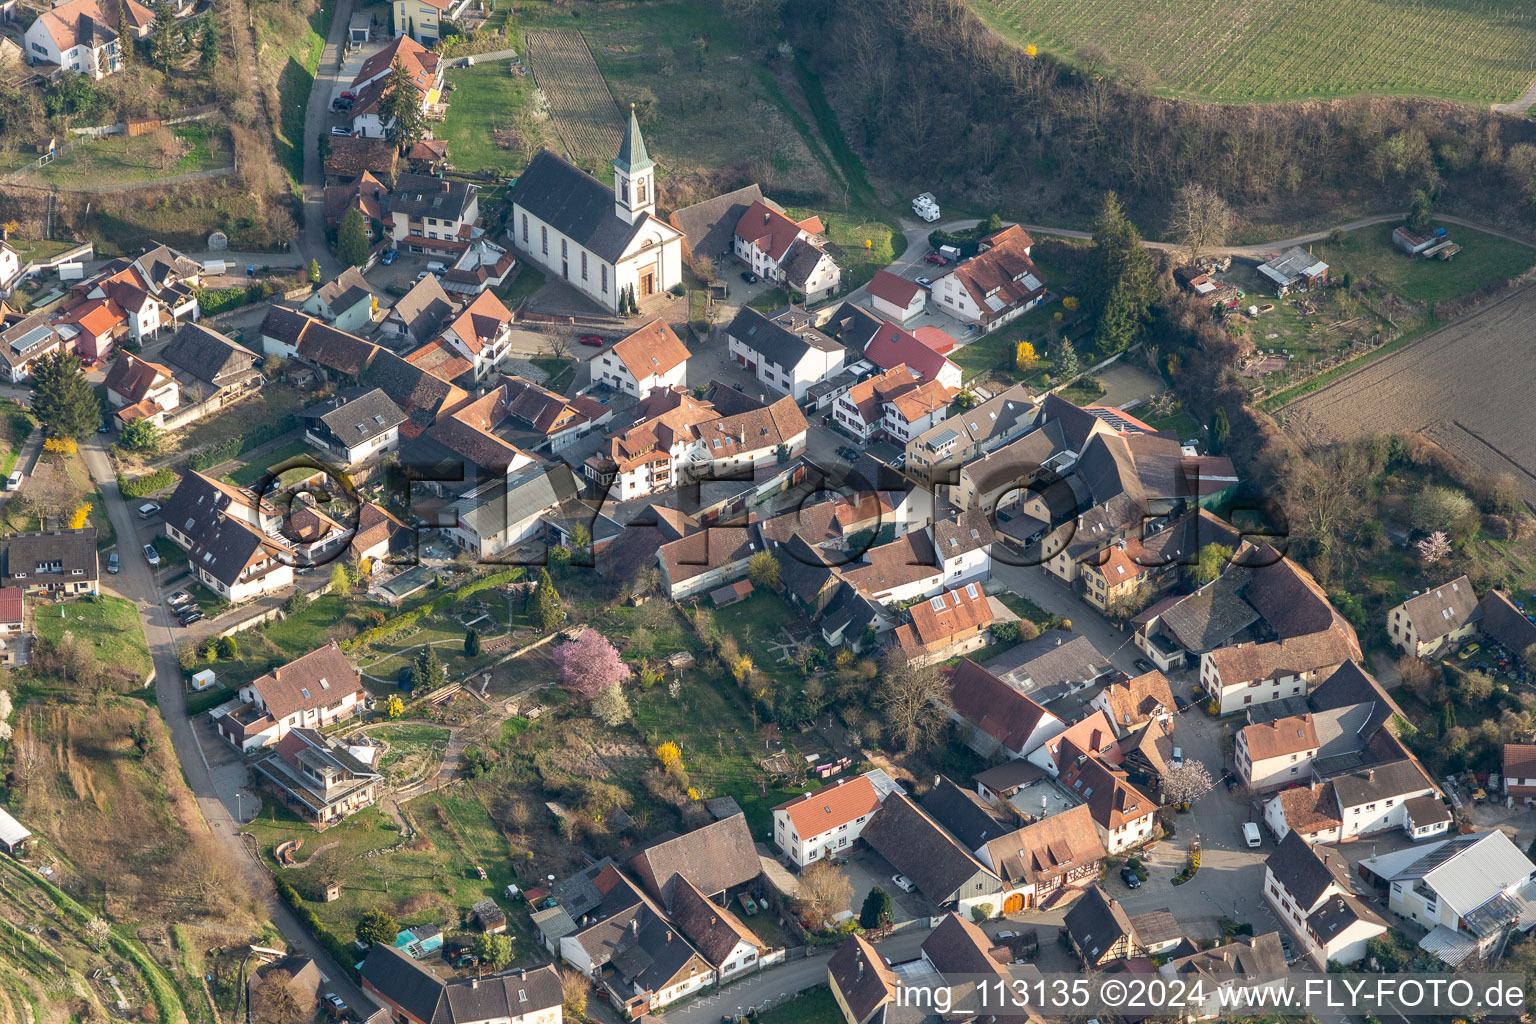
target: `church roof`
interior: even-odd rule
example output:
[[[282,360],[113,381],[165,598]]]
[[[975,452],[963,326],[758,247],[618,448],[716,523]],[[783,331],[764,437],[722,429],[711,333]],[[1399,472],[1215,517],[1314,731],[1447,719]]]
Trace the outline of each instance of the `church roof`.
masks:
[[[641,231],[649,227],[658,230],[666,237],[678,236],[678,230],[649,214],[638,217],[632,225],[617,215],[614,195],[611,189],[546,148],[537,153],[511,191],[514,205],[522,208],[607,263],[615,263]]]
[[[632,104],[627,129],[623,138],[618,156],[614,163],[617,168],[627,173],[643,170],[654,166],[654,162],[649,158],[634,109]]]

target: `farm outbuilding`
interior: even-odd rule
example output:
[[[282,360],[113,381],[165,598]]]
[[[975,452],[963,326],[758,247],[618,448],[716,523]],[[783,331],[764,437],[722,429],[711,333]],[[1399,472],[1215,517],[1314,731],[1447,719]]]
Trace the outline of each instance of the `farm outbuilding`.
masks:
[[[1298,246],[1287,250],[1278,257],[1257,267],[1259,273],[1277,286],[1278,294],[1283,295],[1291,291],[1307,291],[1327,284],[1329,266],[1306,250]]]
[[[0,807],[0,846],[4,847],[7,852],[15,854],[32,838],[32,833],[23,826],[2,807]]]

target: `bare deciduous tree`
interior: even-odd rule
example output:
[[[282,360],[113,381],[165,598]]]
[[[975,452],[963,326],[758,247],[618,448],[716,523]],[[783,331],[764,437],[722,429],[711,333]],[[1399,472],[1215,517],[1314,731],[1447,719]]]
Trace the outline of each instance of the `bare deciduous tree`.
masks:
[[[853,893],[852,886],[843,872],[830,862],[819,861],[804,869],[798,880],[798,888],[794,900],[796,909],[812,922],[812,928],[821,927],[833,920],[838,914],[850,910]]]
[[[1176,195],[1173,211],[1172,223],[1177,235],[1184,245],[1190,262],[1196,262],[1205,251],[1224,244],[1233,224],[1233,214],[1229,205],[1215,190],[1197,182],[1192,182],[1183,186]]]
[[[893,737],[899,737],[905,749],[911,750],[921,746],[930,746],[940,738],[948,720],[946,709],[951,688],[934,667],[919,668],[910,664],[899,649],[893,649],[884,660],[881,673],[882,679],[876,698]]]
[[[308,1019],[313,1010],[313,1002],[307,999],[287,970],[272,970],[262,977],[251,995],[250,1006],[252,1019],[263,1024],[301,1024]]]

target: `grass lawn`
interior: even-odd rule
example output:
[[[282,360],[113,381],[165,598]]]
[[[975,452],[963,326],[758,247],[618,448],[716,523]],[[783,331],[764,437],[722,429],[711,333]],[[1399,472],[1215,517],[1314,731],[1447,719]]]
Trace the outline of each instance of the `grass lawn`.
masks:
[[[545,284],[546,278],[543,272],[525,262],[521,262],[512,280],[496,294],[508,308],[513,308],[525,298],[530,296]]]
[[[1393,224],[1382,224],[1347,233],[1342,245],[1318,244],[1318,255],[1329,263],[1334,281],[1346,270],[1358,276],[1368,275],[1409,300],[1430,304],[1471,294],[1483,286],[1519,274],[1536,263],[1536,249],[1467,228],[1447,225],[1448,236],[1463,247],[1451,261],[1412,259],[1390,243]]]
[[[124,668],[140,678],[147,677],[153,667],[138,610],[130,601],[101,595],[94,599],[81,599],[54,607],[39,607],[35,613],[35,629],[39,636],[55,640],[66,630],[73,632],[77,639],[91,643],[103,664]]]
[[[77,246],[79,243],[69,241],[29,240],[12,237],[7,242],[18,254],[20,262],[24,264],[34,259],[43,259],[50,258]]]
[[[1166,417],[1143,417],[1144,421],[1159,431],[1173,431],[1180,439],[1186,439],[1198,436],[1200,426],[1189,413],[1180,407]]]
[[[387,769],[413,754],[421,752],[435,745],[446,745],[450,737],[450,730],[444,727],[420,723],[400,723],[368,729],[368,734],[389,743],[389,748],[380,760],[379,769]]]
[[[578,364],[574,359],[562,359],[551,356],[537,356],[528,360],[549,375],[543,386],[553,392],[562,394],[571,386],[574,381]]]
[[[1536,75],[1536,7],[1519,0],[1347,0],[1296,5],[1247,5],[1238,18],[1189,18],[1189,9],[1175,0],[1151,0],[1145,3],[1085,4],[1061,0],[972,0],[970,6],[991,29],[1020,46],[1034,45],[1070,63],[1085,45],[1094,44],[1107,58],[1101,66],[1139,68],[1151,89],[1164,94],[1234,102],[1260,102],[1360,95],[1422,95],[1461,99],[1481,105],[1514,99]],[[1432,60],[1425,49],[1425,40],[1433,38]]]
[[[761,293],[749,302],[750,307],[763,313],[771,315],[789,304],[790,299],[788,294],[783,288],[775,286]]]
[[[304,866],[283,870],[282,877],[295,887],[328,930],[349,941],[364,911],[380,906],[390,910],[403,927],[430,922],[456,932],[459,914],[481,898],[501,896],[509,882],[527,886],[536,876],[519,877],[507,854],[508,839],[486,808],[498,795],[489,784],[471,782],[412,800],[402,809],[420,832],[403,848],[386,856],[364,857],[367,852],[394,847],[402,841],[395,821],[375,806],[359,811],[321,835],[270,800],[264,800],[261,814],[249,825],[268,864],[275,844],[287,839],[303,839],[306,847],[297,854]],[[536,954],[526,913],[508,912],[509,934],[514,939],[514,963],[531,963]],[[341,883],[341,898],[333,903],[318,902],[322,876],[335,876]],[[489,878],[479,879],[475,867],[484,867]]]
[[[188,559],[187,552],[164,535],[158,535],[151,541],[161,560],[161,569],[186,563]]]
[[[175,127],[174,133],[181,149],[178,157],[167,164],[160,154],[159,132],[134,137],[115,136],[80,147],[48,164],[36,172],[36,176],[47,183],[63,187],[81,187],[101,183],[117,184],[153,180],[234,165],[232,142],[228,132],[209,123],[194,123]]]
[[[891,264],[905,249],[905,236],[874,215],[863,216],[856,210],[846,214],[808,208],[788,210],[790,216],[798,220],[814,215],[820,217],[826,229],[826,238],[836,249],[836,259],[842,271],[844,288],[851,290],[867,283],[876,271]]]
[[[271,468],[299,455],[314,454],[313,448],[300,438],[282,446],[258,458],[254,461],[245,463],[227,475],[227,479],[241,486],[251,486],[258,482]]]
[[[519,174],[526,164],[521,147],[503,148],[497,144],[496,131],[516,132],[518,125],[535,130],[533,152],[544,142],[558,145],[549,121],[535,122],[530,118],[519,118],[527,106],[534,87],[532,75],[517,77],[509,73],[507,60],[496,60],[446,72],[445,82],[456,87],[447,97],[449,105],[445,120],[433,130],[436,137],[448,141],[454,167],[466,171],[489,171],[501,175]]]
[[[166,439],[165,450],[190,451],[222,442],[259,426],[276,422],[288,414],[298,412],[309,404],[314,394],[282,382],[268,382],[257,394],[221,409],[214,415],[196,422]]]
[[[744,653],[750,654],[755,667],[766,675],[781,681],[800,680],[803,676],[799,666],[776,662],[766,643],[775,638],[781,629],[805,626],[805,618],[774,593],[759,589],[745,600],[715,611],[716,622],[722,633],[735,638]]]
[[[758,1024],[841,1024],[844,1018],[829,988],[823,984],[767,1011],[757,1018]]]

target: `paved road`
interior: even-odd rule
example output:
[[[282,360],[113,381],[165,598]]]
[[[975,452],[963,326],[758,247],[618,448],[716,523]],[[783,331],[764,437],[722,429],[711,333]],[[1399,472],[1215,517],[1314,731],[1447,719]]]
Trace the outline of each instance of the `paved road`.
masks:
[[[353,1007],[371,1010],[372,1005],[276,896],[265,869],[253,862],[236,833],[239,829],[229,807],[220,799],[214,778],[215,764],[228,764],[228,759],[215,749],[211,762],[187,713],[184,682],[175,654],[177,636],[171,625],[173,620],[163,602],[147,562],[135,550],[123,554],[120,574],[105,577],[105,590],[133,602],[139,607],[156,674],[156,696],[186,779],[212,832],[218,837],[231,862],[270,919],[293,948],[314,959],[329,981],[329,986]],[[80,449],[93,479],[101,491],[111,522],[120,540],[139,537],[138,522],[118,488],[114,471],[98,439],[90,439]],[[254,814],[254,802],[244,805]]]
[[[1536,81],[1533,81],[1520,96],[1510,103],[1496,103],[1491,105],[1491,110],[1516,115],[1525,115],[1536,103]]]
[[[327,245],[324,200],[324,171],[318,148],[318,138],[328,130],[327,118],[330,102],[338,80],[337,63],[353,6],[353,0],[337,0],[330,27],[308,102],[302,144],[304,148],[302,251],[305,257],[318,260],[325,279],[330,279],[343,269]]]

